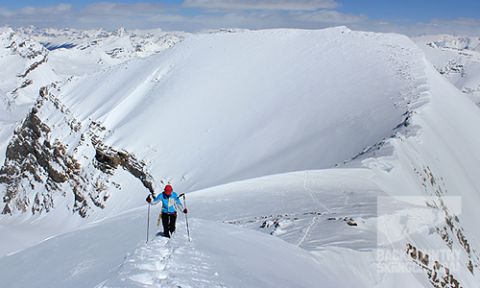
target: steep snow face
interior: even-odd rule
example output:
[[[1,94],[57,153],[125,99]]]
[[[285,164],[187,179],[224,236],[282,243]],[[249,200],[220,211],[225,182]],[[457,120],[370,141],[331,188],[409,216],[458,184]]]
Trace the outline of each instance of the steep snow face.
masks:
[[[480,38],[451,36],[452,35],[434,35],[419,37],[414,39],[420,47],[425,53],[427,57],[434,65],[437,70],[458,88],[472,99],[475,103],[480,104]]]
[[[180,189],[196,189],[246,178],[300,169],[325,168],[351,158],[368,146],[392,134],[392,129],[403,121],[407,99],[415,97],[418,88],[413,80],[417,71],[415,62],[420,52],[407,38],[392,36],[352,32],[343,28],[317,31],[280,30],[234,33],[220,33],[192,36],[164,53],[91,75],[65,86],[61,98],[84,122],[95,118],[110,132],[104,141],[109,145],[132,152],[140,159],[147,160],[152,175],[175,178]]]

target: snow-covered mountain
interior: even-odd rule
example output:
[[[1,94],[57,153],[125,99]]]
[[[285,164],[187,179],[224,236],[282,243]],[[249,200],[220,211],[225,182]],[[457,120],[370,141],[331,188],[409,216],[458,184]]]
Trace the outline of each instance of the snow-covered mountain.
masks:
[[[480,120],[479,108],[435,69],[423,49],[456,45],[457,49],[475,51],[473,41],[462,47],[452,42],[436,42],[421,49],[406,36],[352,31],[344,27],[319,30],[214,31],[195,35],[157,31],[101,31],[1,29],[0,63],[9,68],[2,73],[0,135],[1,151],[0,188],[3,198],[0,220],[0,278],[5,287],[398,287],[476,287],[479,282],[479,257],[480,231],[477,227],[480,179],[478,172],[480,137],[476,127]],[[187,192],[192,243],[188,241],[183,215],[178,218],[178,233],[169,241],[158,236],[145,245],[147,207],[144,201],[149,191],[162,191],[162,180],[171,180],[177,192]],[[159,209],[153,208],[150,238],[155,232],[154,224]]]
[[[34,40],[47,48],[50,52],[49,60],[55,67],[55,71],[62,75],[81,75],[95,72],[101,69],[127,61],[131,59],[146,57],[172,47],[176,43],[180,41],[188,34],[183,32],[165,32],[159,29],[132,31],[128,31],[122,28],[112,32],[101,30],[51,29],[39,29],[32,27],[20,29],[16,33]]]
[[[480,104],[480,37],[466,37],[447,35],[430,35],[419,37],[414,39],[422,49],[431,63],[433,63],[437,70],[464,93],[468,95],[475,103]]]

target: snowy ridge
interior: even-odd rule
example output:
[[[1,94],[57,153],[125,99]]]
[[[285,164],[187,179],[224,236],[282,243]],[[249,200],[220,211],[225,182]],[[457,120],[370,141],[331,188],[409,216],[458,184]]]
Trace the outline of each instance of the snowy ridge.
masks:
[[[40,119],[55,129],[50,136],[68,142],[68,154],[82,161],[82,171],[91,172],[98,154],[97,139],[107,150],[105,163],[114,163],[119,151],[126,151],[144,165],[144,171],[153,176],[154,190],[162,189],[158,180],[167,176],[175,179],[174,188],[180,192],[187,191],[191,220],[192,243],[186,242],[184,218],[179,216],[176,236],[170,242],[158,237],[144,245],[146,209],[143,203],[147,189],[123,166],[110,167],[110,174],[96,174],[108,180],[107,191],[111,195],[103,208],[89,206],[88,218],[67,223],[72,231],[0,259],[0,276],[9,287],[45,287],[57,282],[59,287],[334,287],[393,287],[399,283],[411,287],[474,287],[478,284],[480,232],[477,227],[480,180],[477,176],[480,140],[476,127],[480,120],[478,108],[440,75],[411,40],[403,36],[356,32],[341,27],[316,31],[286,30],[247,31],[193,35],[158,55],[131,61],[64,82],[56,96],[81,126],[74,134],[57,110],[49,104],[39,112]],[[52,212],[35,215],[19,213],[1,218],[0,230],[9,231],[5,254],[35,243],[44,235],[33,230],[31,243],[13,242],[22,231],[50,226],[50,235],[69,229],[50,220],[63,218],[70,198],[58,195]],[[43,272],[32,268],[58,262],[59,268],[47,277],[39,277]],[[68,253],[71,243],[82,243],[74,252]],[[48,256],[53,249],[62,252],[54,255],[54,261]],[[89,141],[80,141],[83,134]],[[22,273],[21,281],[14,276]]]
[[[323,278],[323,284],[331,286],[337,282],[333,277],[320,270],[314,259],[307,253],[278,239],[254,232],[250,230],[237,228],[230,225],[223,225],[195,219],[191,228],[197,231],[195,242],[188,242],[184,230],[179,232],[171,242],[161,237],[154,238],[149,245],[144,245],[137,249],[134,254],[127,258],[118,276],[103,283],[97,287],[234,287],[241,286],[274,287],[274,285],[283,285],[294,287],[314,287],[320,274]],[[294,279],[287,273],[280,277],[277,271],[286,271],[296,266],[304,267]],[[273,262],[268,258],[258,258],[253,256],[260,254],[267,255],[275,255],[288,261]],[[251,270],[257,270],[256,274],[251,274]],[[231,263],[238,266],[232,268]]]

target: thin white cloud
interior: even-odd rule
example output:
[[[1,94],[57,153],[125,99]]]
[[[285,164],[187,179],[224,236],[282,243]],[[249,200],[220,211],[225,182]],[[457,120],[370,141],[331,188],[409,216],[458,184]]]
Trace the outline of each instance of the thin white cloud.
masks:
[[[127,4],[123,3],[103,2],[98,3],[94,3],[90,5],[79,11],[79,13],[85,16],[88,15],[98,15],[99,17],[110,16],[135,17],[140,16],[146,16],[165,13],[165,9],[161,5],[152,3],[141,3]]]
[[[307,13],[296,14],[296,18],[301,21],[310,22],[337,24],[346,24],[357,23],[363,21],[367,19],[367,17],[362,15],[356,15],[341,13],[337,11],[331,10],[319,10],[321,11],[305,12]]]
[[[441,33],[456,34],[461,34],[479,37],[480,35],[480,19],[464,18],[459,18],[455,19],[446,20],[440,19],[435,19],[427,23],[419,23],[418,25],[423,34],[437,34]]]
[[[81,8],[76,8],[71,5],[66,4],[62,4],[51,6],[36,7],[30,6],[15,10],[9,10],[0,7],[0,26],[5,25],[10,25],[15,27],[32,25],[40,27],[57,27],[62,28],[66,27],[83,29],[96,28],[115,29],[121,26],[133,28],[151,28],[166,27],[165,23],[172,24],[168,27],[172,27],[186,19],[179,13],[169,13],[162,5],[151,3],[139,3],[131,4],[108,2],[97,2]],[[190,27],[183,26],[183,30]]]
[[[393,32],[400,33],[412,36],[415,36],[431,34],[447,34],[462,35],[478,37],[480,36],[480,19],[462,18],[456,19],[436,19],[426,22],[405,23],[405,22],[400,23],[385,21],[368,21],[356,23],[351,26],[352,28],[379,32]]]
[[[109,13],[119,11],[124,11],[122,12],[128,11],[131,13],[136,13],[140,12],[145,13],[149,12],[150,13],[156,13],[164,11],[165,9],[161,4],[149,3],[130,3],[132,4],[109,2],[98,2],[87,6],[84,10],[88,12],[105,13]]]
[[[477,26],[478,28],[479,33],[480,31],[480,19],[464,18],[456,18],[458,19],[447,20],[437,19],[433,19],[430,23],[430,24],[435,25],[446,25],[444,24],[451,25],[456,25],[473,26]]]
[[[339,6],[335,0],[297,0],[299,1],[291,0],[239,0],[185,0],[183,5],[187,7],[191,7],[222,10],[267,10],[300,11],[311,11],[319,9],[331,9]]]
[[[58,4],[58,5],[43,7],[38,7],[28,6],[23,8],[18,11],[19,14],[24,15],[43,15],[48,14],[52,15],[71,12],[70,11],[72,10],[72,5],[68,4]]]
[[[7,9],[1,8],[0,6],[0,17],[10,17],[15,14],[14,13],[14,12]]]

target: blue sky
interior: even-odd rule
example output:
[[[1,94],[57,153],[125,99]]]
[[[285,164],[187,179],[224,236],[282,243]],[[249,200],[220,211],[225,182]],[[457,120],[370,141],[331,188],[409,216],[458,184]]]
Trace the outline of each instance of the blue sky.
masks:
[[[74,1],[50,0],[36,1],[30,0],[0,1],[0,25],[21,26],[33,25],[41,27],[103,28],[110,29],[122,26],[127,28],[162,28],[166,30],[181,30],[194,31],[206,29],[231,27],[256,29],[267,28],[299,28],[312,29],[343,25],[356,29],[379,31],[398,32],[408,34],[439,33],[448,33],[480,35],[480,0],[270,0],[165,0],[161,1],[109,0],[78,0]]]
[[[362,13],[372,18],[381,19],[420,21],[427,21],[433,19],[479,18],[480,18],[480,0],[363,0],[341,0],[341,10],[348,13]]]

